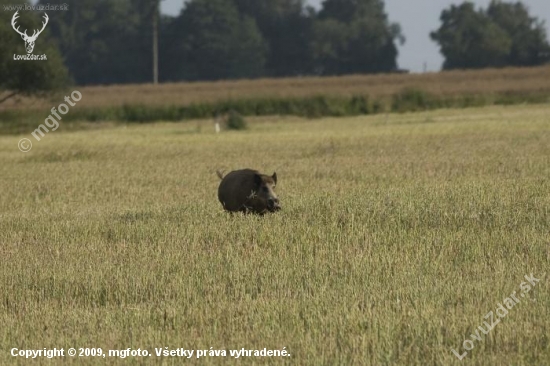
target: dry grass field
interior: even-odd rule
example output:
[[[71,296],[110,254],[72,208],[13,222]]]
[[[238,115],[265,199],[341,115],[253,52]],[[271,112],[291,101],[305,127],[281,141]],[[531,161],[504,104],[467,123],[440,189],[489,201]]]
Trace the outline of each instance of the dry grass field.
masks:
[[[536,105],[311,120],[275,117],[252,119],[249,131],[215,133],[211,121],[103,127],[95,130],[50,132],[25,155],[16,148],[20,136],[0,136],[0,364],[28,364],[32,361],[10,356],[10,349],[66,348],[147,349],[154,356],[121,358],[65,357],[65,361],[77,364],[201,364],[392,365],[550,365],[550,299],[550,105]],[[282,212],[262,217],[224,214],[215,194],[219,183],[214,170],[248,167],[278,173]],[[463,343],[514,290],[520,300],[493,330],[472,343],[474,348],[460,362],[450,349],[465,352]],[[226,350],[228,357],[156,358],[155,347]],[[246,357],[230,360],[229,349],[284,349],[291,357]],[[167,100],[158,95],[148,100],[143,88],[128,97],[158,103],[192,100],[191,95],[180,91]],[[531,273],[540,280],[525,297],[519,297],[521,282]],[[86,99],[89,103],[107,104],[110,97],[99,88],[97,97]],[[550,69],[533,69],[531,79],[542,86],[549,81],[535,74]],[[230,92],[221,82],[218,96]],[[295,92],[313,92],[310,85]],[[507,85],[520,85],[512,76]]]
[[[421,74],[402,74],[362,75],[331,77],[312,77],[185,83],[167,83],[156,86],[151,84],[133,85],[77,87],[85,97],[76,108],[87,107],[117,107],[126,104],[141,104],[151,106],[162,106],[173,105],[182,106],[194,103],[211,102],[232,99],[255,98],[304,97],[322,94],[332,96],[367,95],[373,99],[382,100],[389,98],[406,88],[416,88],[435,95],[447,96],[477,94],[486,95],[497,93],[550,92],[550,66],[529,68],[513,68],[455,71]],[[50,109],[53,102],[59,103],[57,96],[50,100],[29,98],[13,99],[0,105],[0,109]]]

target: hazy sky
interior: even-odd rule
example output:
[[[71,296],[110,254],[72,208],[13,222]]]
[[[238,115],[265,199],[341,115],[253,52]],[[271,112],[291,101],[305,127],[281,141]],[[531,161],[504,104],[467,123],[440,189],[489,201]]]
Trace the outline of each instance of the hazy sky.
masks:
[[[399,55],[398,62],[400,68],[408,69],[414,72],[421,72],[426,62],[428,72],[440,70],[443,60],[437,46],[429,37],[430,32],[438,28],[440,24],[439,19],[442,10],[453,4],[461,4],[461,0],[386,0],[386,9],[391,21],[399,23],[406,38],[406,43],[399,47]],[[550,23],[550,0],[522,0],[528,6],[531,14],[546,21],[547,30]],[[165,0],[160,3],[163,14],[178,15],[183,5],[183,0]],[[491,0],[473,0],[477,7],[487,7]],[[319,7],[322,0],[307,0],[312,6]],[[270,1],[268,0],[256,0],[260,1]]]

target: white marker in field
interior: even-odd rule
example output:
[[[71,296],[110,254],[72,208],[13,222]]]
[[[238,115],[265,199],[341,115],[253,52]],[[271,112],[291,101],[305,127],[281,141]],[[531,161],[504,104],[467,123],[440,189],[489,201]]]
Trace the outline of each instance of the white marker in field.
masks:
[[[218,122],[216,122],[215,125],[215,129],[216,133],[220,133],[220,126]]]

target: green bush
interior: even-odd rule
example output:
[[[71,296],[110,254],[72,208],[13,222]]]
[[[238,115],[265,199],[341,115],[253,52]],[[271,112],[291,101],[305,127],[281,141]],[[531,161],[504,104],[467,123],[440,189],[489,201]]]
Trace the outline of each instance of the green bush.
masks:
[[[237,112],[232,110],[229,114],[227,118],[227,128],[230,130],[244,130],[248,128],[247,124],[245,120],[242,115]]]
[[[422,90],[413,88],[407,88],[392,97],[392,111],[397,112],[401,112],[420,111],[434,108],[437,99],[428,93]]]

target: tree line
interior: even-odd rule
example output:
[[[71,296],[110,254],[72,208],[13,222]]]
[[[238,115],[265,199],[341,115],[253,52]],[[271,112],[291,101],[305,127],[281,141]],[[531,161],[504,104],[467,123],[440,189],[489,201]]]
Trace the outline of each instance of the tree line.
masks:
[[[305,0],[188,0],[178,17],[158,15],[159,0],[64,0],[70,11],[58,11],[50,15],[50,22],[37,43],[37,51],[48,55],[48,62],[24,62],[3,58],[0,62],[0,89],[23,93],[29,90],[47,90],[64,84],[69,80],[79,85],[125,83],[143,83],[152,81],[154,30],[158,29],[159,81],[185,81],[316,75],[334,75],[397,72],[398,44],[406,42],[399,24],[390,21],[382,0],[324,0],[320,11],[306,5]],[[529,14],[527,7],[520,2],[510,3],[493,0],[487,9],[477,9],[469,2],[446,9],[441,14],[441,26],[429,35],[439,46],[445,59],[443,69],[541,65],[550,61],[550,49],[544,23]],[[21,39],[10,27],[12,12],[2,11],[0,15],[0,50],[4,56],[24,52]],[[40,26],[40,13],[23,12],[19,21],[29,29]],[[48,4],[49,0],[39,0],[38,4]],[[13,3],[9,0],[0,0],[0,4]]]
[[[389,21],[384,9],[384,0],[326,0],[319,12],[305,5],[305,0],[190,0],[177,17],[161,16],[159,20],[159,81],[210,80],[307,75],[338,75],[356,73],[391,72],[397,68],[397,41],[402,38],[399,26]],[[159,0],[67,0],[70,11],[52,19],[51,31],[72,75],[78,84],[125,82],[146,82],[151,80],[152,14]]]

